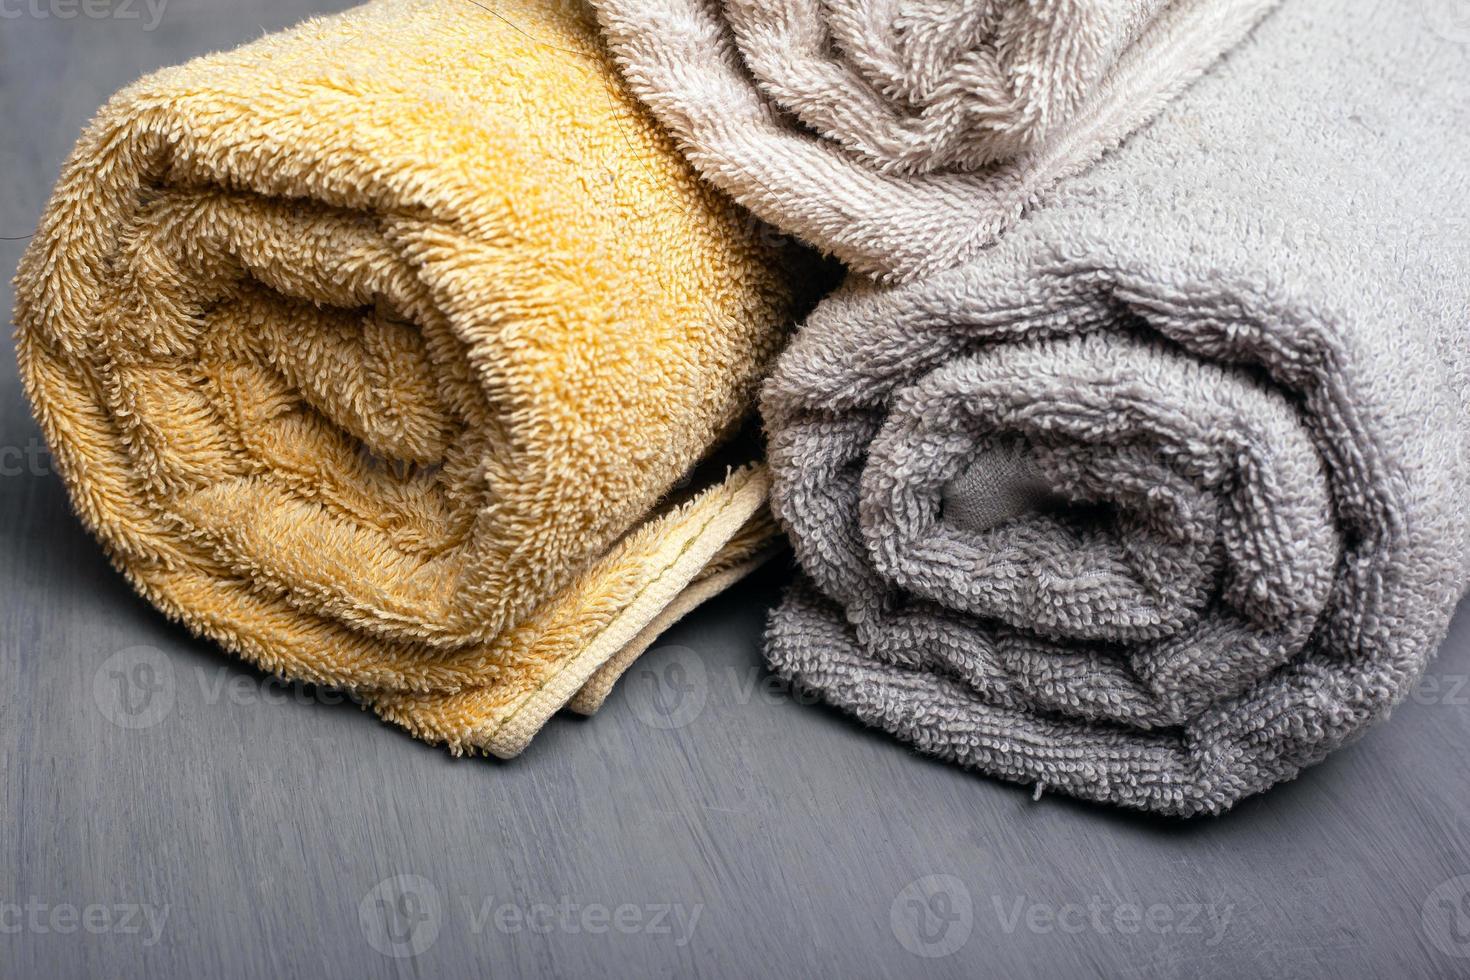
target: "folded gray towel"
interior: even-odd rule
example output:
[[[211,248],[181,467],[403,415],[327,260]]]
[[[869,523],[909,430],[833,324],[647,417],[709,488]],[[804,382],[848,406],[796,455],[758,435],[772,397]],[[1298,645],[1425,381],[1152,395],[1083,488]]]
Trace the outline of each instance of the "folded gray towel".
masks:
[[[956,264],[991,242],[1061,176],[1080,171],[1134,130],[1243,35],[1275,0],[756,0],[593,0],[611,47],[633,89],[677,139],[696,169],[770,223],[830,252],[864,273],[897,281]]]
[[[773,617],[767,653],[776,671],[928,752],[1003,777],[1099,801],[1173,814],[1217,812],[1298,772],[1384,716],[1424,669],[1470,576],[1470,180],[1470,46],[1434,30],[1418,0],[1304,0],[1287,4],[1159,118],[1086,174],[1066,182],[997,244],[961,267],[894,288],[854,280],[817,308],[763,392],[778,512],[806,575]]]

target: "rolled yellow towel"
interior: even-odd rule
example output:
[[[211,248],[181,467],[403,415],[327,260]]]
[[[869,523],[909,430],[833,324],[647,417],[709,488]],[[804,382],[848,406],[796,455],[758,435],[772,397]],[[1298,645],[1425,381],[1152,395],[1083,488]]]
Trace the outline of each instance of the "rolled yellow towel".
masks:
[[[588,17],[561,0],[383,0],[148,77],[115,96],[86,131],[65,167],[16,279],[19,360],[25,384],[77,510],[133,584],[161,609],[273,673],[356,691],[384,717],[453,750],[515,755],[547,718],[587,685],[575,706],[593,710],[623,667],[678,613],[753,565],[772,535],[759,467],[737,468],[690,487],[684,477],[740,420],[793,312],[782,250],[765,229],[701,184],[619,84]]]

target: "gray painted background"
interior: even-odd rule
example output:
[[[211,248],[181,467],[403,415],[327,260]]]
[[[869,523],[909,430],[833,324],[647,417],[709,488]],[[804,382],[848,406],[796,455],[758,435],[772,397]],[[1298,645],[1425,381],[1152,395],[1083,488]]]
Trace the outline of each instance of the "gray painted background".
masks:
[[[555,720],[518,761],[452,760],[324,694],[280,688],[165,621],[131,593],[70,515],[6,357],[0,380],[0,977],[391,976],[1177,976],[1470,976],[1470,632],[1462,613],[1428,683],[1383,727],[1299,779],[1216,820],[1171,824],[1030,794],[927,761],[773,685],[760,667],[757,636],[787,573],[776,567],[697,613],[667,636],[593,720]],[[141,0],[0,0],[0,237],[29,234],[66,150],[91,112],[111,91],[146,71],[284,27],[321,6],[306,0],[167,0],[158,23]],[[25,243],[0,241],[7,279]]]

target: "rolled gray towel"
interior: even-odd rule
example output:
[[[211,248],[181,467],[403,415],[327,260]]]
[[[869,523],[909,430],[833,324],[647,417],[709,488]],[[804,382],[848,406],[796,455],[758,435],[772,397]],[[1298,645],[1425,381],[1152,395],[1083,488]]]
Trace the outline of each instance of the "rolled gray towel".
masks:
[[[908,279],[958,263],[990,243],[1060,177],[1082,170],[1146,120],[1244,34],[1276,0],[608,0],[593,0],[605,33],[631,87],[675,137],[698,171],[773,225],[828,251],[862,272],[890,280]]]
[[[777,515],[791,534],[804,575],[772,617],[767,656],[776,671],[932,754],[1005,778],[1093,800],[1177,815],[1216,812],[1295,774],[1384,717],[1424,670],[1470,577],[1470,90],[1470,34],[1436,28],[1420,0],[1288,2],[1159,118],[1085,175],[1068,180],[999,242],[964,266],[895,288],[852,280],[807,321],[763,392]]]

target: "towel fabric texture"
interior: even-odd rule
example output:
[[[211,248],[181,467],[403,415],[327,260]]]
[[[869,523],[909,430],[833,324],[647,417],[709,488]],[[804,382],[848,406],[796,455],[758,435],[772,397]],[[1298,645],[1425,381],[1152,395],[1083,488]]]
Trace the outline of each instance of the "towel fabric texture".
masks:
[[[1435,32],[1413,0],[1286,2],[1241,47],[1096,168],[1066,181],[994,246],[956,268],[896,287],[855,280],[817,307],[763,391],[777,515],[791,534],[804,575],[771,620],[767,655],[778,672],[928,753],[1038,788],[1173,815],[1219,812],[1313,764],[1387,714],[1424,671],[1470,576],[1470,172],[1470,46]]]
[[[965,0],[594,0],[609,43],[631,86],[672,134],[701,173],[764,219],[839,258],[860,272],[890,280],[907,280],[957,264],[992,242],[1060,178],[1082,170],[1133,131],[1249,30],[1276,0]]]
[[[702,183],[622,86],[589,15],[556,0],[502,0],[494,4],[384,0],[140,80],[104,107],[69,159],[17,276],[18,353],[25,384],[77,510],[133,584],[159,608],[273,673],[356,691],[384,717],[452,750],[512,755],[566,702],[592,711],[623,667],[677,614],[753,567],[773,537],[761,467],[723,469],[711,483],[679,487],[712,446],[739,425],[794,313],[783,250],[766,228]]]

